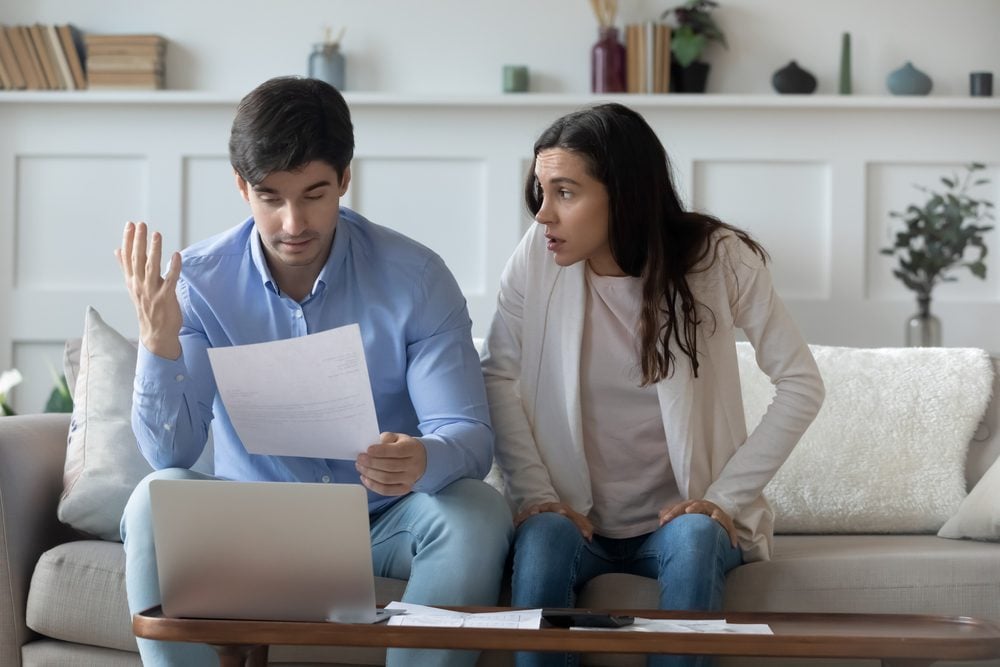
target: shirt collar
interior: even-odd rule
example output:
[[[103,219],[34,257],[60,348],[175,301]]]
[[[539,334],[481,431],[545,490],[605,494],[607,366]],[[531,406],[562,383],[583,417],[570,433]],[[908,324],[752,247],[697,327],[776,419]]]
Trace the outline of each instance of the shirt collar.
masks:
[[[310,294],[312,296],[325,289],[328,284],[333,281],[339,269],[343,264],[346,257],[349,243],[349,225],[345,223],[344,209],[340,208],[338,222],[331,251],[312,288]],[[259,232],[255,223],[253,223],[250,238],[250,252],[252,262],[261,277],[263,285],[274,293],[280,295],[280,291],[271,273],[265,257]]]

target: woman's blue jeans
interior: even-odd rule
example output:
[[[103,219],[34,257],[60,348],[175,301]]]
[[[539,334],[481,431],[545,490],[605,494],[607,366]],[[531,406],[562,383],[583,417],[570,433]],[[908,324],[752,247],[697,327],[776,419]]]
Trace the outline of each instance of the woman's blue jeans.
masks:
[[[595,535],[591,542],[587,542],[573,522],[563,515],[549,512],[532,516],[518,527],[513,548],[512,606],[528,608],[575,606],[578,593],[589,580],[606,573],[627,573],[652,578],[659,582],[659,609],[713,611],[722,608],[726,572],[743,563],[740,547],[733,547],[725,530],[718,522],[703,514],[681,515],[652,533],[625,539],[614,539]],[[578,664],[578,656],[573,653],[517,653],[517,667],[570,666]],[[704,656],[663,656],[649,656],[648,664],[657,667],[704,667],[712,663]]]

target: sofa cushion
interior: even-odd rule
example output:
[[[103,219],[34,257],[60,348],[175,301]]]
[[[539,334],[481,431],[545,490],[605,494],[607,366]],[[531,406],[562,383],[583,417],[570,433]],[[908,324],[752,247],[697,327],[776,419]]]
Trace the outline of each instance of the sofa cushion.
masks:
[[[985,413],[993,383],[993,365],[984,350],[956,348],[898,348],[872,349],[811,346],[826,387],[826,399],[817,417],[764,492],[775,511],[775,531],[781,533],[935,533],[956,510],[966,494],[965,464],[969,443]],[[742,342],[739,347],[741,383],[748,428],[757,425],[774,395],[774,387],[756,366],[752,347]]]
[[[775,552],[772,561],[752,563],[732,570],[727,580],[726,608],[733,610],[959,614],[1000,620],[1000,561],[997,544],[942,539],[932,536],[820,536],[780,535],[775,537]],[[28,624],[33,630],[52,638],[119,650],[136,651],[129,623],[124,587],[124,553],[120,544],[97,541],[79,541],[60,545],[42,555],[35,570],[28,602]],[[629,575],[605,575],[590,582],[581,594],[579,605],[597,608],[655,608],[658,594],[655,580]],[[378,663],[380,652],[317,647],[274,647],[271,654],[276,661]],[[376,596],[380,603],[401,599],[405,582],[376,578]]]
[[[942,527],[938,533],[939,537],[952,538],[967,538],[979,540],[1000,540],[1000,459],[998,459],[976,485],[962,503],[957,511]]]
[[[130,617],[126,599],[124,572],[124,550],[121,543],[95,540],[63,543],[42,554],[33,573],[27,604],[27,625],[36,632],[55,639],[127,651],[137,651],[137,646],[131,631]]]
[[[143,667],[138,653],[120,651],[48,639],[41,639],[25,644],[22,649],[22,667],[92,666],[109,667]]]
[[[152,470],[140,453],[131,426],[131,389],[134,377],[137,351],[136,347],[103,321],[95,309],[88,308],[86,316],[65,467],[64,489],[58,508],[58,519],[85,533],[108,540],[119,540],[119,522],[128,498],[137,483]]]
[[[730,572],[726,582],[725,609],[735,611],[808,612],[926,613],[975,616],[1000,621],[1000,547],[994,544],[948,540],[928,535],[777,535],[772,559],[743,565]],[[621,608],[624,598],[639,608],[655,608],[658,596],[656,581],[631,575],[619,574],[597,578],[584,589],[578,604],[595,608]]]
[[[727,580],[726,608],[734,610],[882,613],[926,613],[975,616],[1000,620],[1000,555],[996,544],[948,540],[929,535],[781,535],[775,539],[775,554],[771,561],[750,564],[734,569]]]
[[[82,338],[72,338],[67,340],[64,346],[63,357],[63,371],[66,379],[70,397],[75,399],[75,387],[79,371],[80,359],[82,344]]]

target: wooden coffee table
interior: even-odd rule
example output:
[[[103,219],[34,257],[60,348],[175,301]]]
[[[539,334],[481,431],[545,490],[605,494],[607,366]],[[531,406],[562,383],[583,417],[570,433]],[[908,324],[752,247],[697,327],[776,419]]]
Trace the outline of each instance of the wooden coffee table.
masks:
[[[580,631],[552,628],[528,630],[365,625],[312,622],[279,622],[166,618],[158,608],[132,616],[135,636],[157,640],[205,643],[217,648],[221,666],[266,665],[269,644],[448,649],[562,651],[586,653],[664,653],[732,656],[880,659],[885,667],[924,667],[940,660],[980,660],[1000,658],[1000,624],[967,617],[883,614],[785,613],[703,613],[644,610],[616,610],[609,612],[651,618],[725,619],[732,623],[769,624],[774,635],[648,633],[609,631]],[[505,611],[497,608],[454,608],[466,612]]]

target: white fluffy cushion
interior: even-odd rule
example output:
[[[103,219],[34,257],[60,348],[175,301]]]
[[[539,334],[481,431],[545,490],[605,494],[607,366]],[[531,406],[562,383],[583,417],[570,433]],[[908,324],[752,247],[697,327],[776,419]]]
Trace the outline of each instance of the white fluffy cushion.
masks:
[[[991,541],[1000,540],[1000,459],[998,459],[979,481],[959,507],[958,511],[941,527],[937,536],[956,539],[963,538]]]
[[[74,394],[74,407],[68,443],[64,476],[64,490],[58,506],[58,519],[81,531],[108,540],[119,540],[119,524],[125,504],[135,485],[152,469],[140,454],[131,426],[132,389],[137,355],[137,347],[105,323],[94,308],[88,308],[81,346],[79,371]]]
[[[875,349],[811,346],[826,387],[826,398],[818,416],[764,492],[776,512],[775,532],[790,533],[917,533],[937,531],[961,504],[966,494],[964,467],[967,446],[985,411],[991,392],[993,371],[988,354],[984,350],[957,348],[893,348]],[[775,391],[768,378],[757,368],[751,346],[738,344],[743,399],[748,429],[758,424]]]

